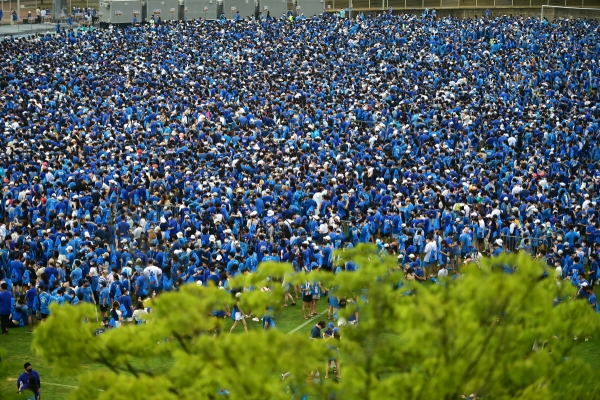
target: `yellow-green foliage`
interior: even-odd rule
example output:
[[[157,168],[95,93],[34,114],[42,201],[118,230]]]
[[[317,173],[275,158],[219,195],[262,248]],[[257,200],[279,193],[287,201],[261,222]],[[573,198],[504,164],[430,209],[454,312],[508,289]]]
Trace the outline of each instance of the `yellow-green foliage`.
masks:
[[[371,246],[360,246],[338,254],[342,261],[352,259],[359,267],[357,272],[336,274],[313,273],[309,280],[319,280],[338,295],[353,299],[357,303],[349,303],[345,313],[360,309],[360,324],[343,328],[340,350],[347,355],[340,384],[304,385],[304,378],[315,368],[323,366],[330,350],[322,341],[311,341],[304,335],[288,335],[279,331],[252,331],[248,334],[222,334],[215,339],[211,333],[219,322],[210,316],[211,311],[233,303],[233,298],[222,290],[187,285],[180,292],[161,295],[152,304],[153,312],[146,324],[115,329],[96,337],[92,334],[96,326],[83,320],[96,318],[91,306],[52,308],[53,316],[35,332],[34,347],[61,373],[73,373],[84,360],[105,364],[112,372],[81,373],[80,388],[73,391],[71,399],[151,399],[170,400],[219,398],[218,390],[226,388],[234,399],[291,399],[290,387],[325,398],[334,388],[341,398],[379,399],[455,399],[473,393],[487,399],[556,399],[599,398],[598,381],[585,363],[571,355],[573,336],[598,334],[600,318],[585,301],[570,301],[574,291],[569,282],[560,284],[552,277],[541,279],[545,267],[524,255],[506,256],[464,268],[460,277],[436,284],[405,283],[398,289],[394,287],[404,278],[393,257],[377,255]],[[256,274],[238,277],[232,286],[272,286],[272,292],[255,291],[241,298],[242,306],[255,311],[270,306],[278,309],[283,297],[279,282],[285,275],[298,285],[308,278],[303,274],[291,275],[290,264],[262,264]],[[132,367],[132,360],[170,355],[175,361],[161,374]],[[495,272],[491,264],[509,264],[517,267],[514,275]],[[280,373],[290,370],[293,376],[282,384]],[[553,307],[556,298],[567,300]],[[415,295],[407,295],[414,287]]]

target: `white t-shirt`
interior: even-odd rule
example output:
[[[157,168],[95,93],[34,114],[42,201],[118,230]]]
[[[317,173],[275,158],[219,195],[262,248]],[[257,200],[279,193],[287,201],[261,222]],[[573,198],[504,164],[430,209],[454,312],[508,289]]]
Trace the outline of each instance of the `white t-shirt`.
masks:
[[[148,313],[146,310],[142,309],[143,310],[136,309],[135,311],[134,309],[132,316],[134,321],[138,322],[138,321],[142,320],[144,315],[148,315]]]
[[[447,269],[443,268],[438,271],[438,278],[446,277],[448,276],[448,272]]]
[[[159,267],[151,265],[148,265],[144,270],[144,274],[148,279],[150,276],[151,271],[156,277],[159,281],[162,275],[162,271]]]
[[[435,254],[437,250],[437,245],[435,241],[430,241],[425,247],[425,251],[424,249],[425,254],[424,259],[425,262],[430,262],[434,260],[436,254]]]

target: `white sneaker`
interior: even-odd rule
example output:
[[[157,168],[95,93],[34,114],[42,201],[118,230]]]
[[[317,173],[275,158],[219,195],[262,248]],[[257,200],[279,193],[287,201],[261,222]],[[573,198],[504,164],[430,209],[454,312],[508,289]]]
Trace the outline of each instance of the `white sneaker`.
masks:
[[[254,320],[252,321],[258,322],[261,320],[257,317],[255,317],[251,319]]]

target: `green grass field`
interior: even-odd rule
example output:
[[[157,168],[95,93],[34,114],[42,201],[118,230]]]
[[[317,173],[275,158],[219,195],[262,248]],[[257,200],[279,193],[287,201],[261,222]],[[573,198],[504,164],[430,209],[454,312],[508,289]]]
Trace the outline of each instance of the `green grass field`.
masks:
[[[6,352],[6,356],[3,360],[14,364],[14,370],[9,378],[0,384],[0,393],[16,393],[16,379],[22,371],[23,362],[31,362],[42,378],[42,395],[45,400],[64,400],[67,396],[78,384],[77,376],[56,376],[52,374],[51,368],[43,359],[36,357],[31,347],[33,335],[25,333],[24,328],[10,330],[9,335],[0,337],[0,346]],[[275,319],[278,330],[287,333],[294,331],[308,335],[313,325],[321,319],[326,321],[326,312],[321,315],[310,320],[303,326],[306,321],[302,317],[300,300],[295,307],[288,307],[277,314]],[[575,351],[577,355],[582,357],[596,370],[600,370],[600,337],[585,342],[581,340]],[[144,364],[145,368],[158,372],[169,367],[170,359],[156,359],[148,364]],[[105,368],[100,365],[91,363],[81,364],[81,371],[99,371]],[[262,329],[262,323],[247,319],[249,329]],[[322,312],[326,310],[326,300],[321,298],[317,311]],[[232,322],[230,317],[226,318],[227,330],[231,326]],[[240,324],[236,330],[238,334],[243,334],[243,329]],[[341,361],[342,372],[344,367],[344,354],[342,354]],[[393,336],[384,340],[394,340]]]
[[[22,371],[21,367],[26,362],[31,362],[33,366],[40,374],[42,381],[42,395],[45,400],[64,400],[71,390],[76,387],[78,383],[77,376],[56,376],[52,374],[51,367],[41,358],[36,357],[31,347],[33,335],[25,333],[24,327],[17,329],[12,329],[8,335],[0,337],[0,348],[4,349],[6,355],[2,360],[14,364],[14,370],[11,377],[0,384],[0,393],[16,392],[16,380]],[[275,320],[277,329],[286,333],[293,331],[308,335],[312,326],[322,319],[326,321],[326,313],[307,321],[303,319],[301,310],[302,300],[297,300],[297,306],[285,308],[276,316]],[[159,372],[170,364],[170,359],[157,359],[148,364],[143,364],[146,368]],[[81,371],[96,371],[105,370],[102,365],[91,363],[81,365]],[[257,322],[247,319],[248,329],[262,329],[262,322]],[[317,308],[318,313],[327,309],[326,299],[321,299]],[[232,324],[232,319],[228,316],[225,320],[228,331]],[[243,327],[239,324],[235,331],[239,334],[243,334]]]

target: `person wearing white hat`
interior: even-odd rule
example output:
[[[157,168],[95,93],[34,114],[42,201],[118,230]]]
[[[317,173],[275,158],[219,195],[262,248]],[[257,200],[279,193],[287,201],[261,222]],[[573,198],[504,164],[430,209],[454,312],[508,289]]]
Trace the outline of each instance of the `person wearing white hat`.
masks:
[[[234,321],[234,323],[230,329],[231,334],[235,329],[241,320],[245,332],[247,333],[248,331],[247,325],[245,320],[246,316],[241,307],[241,302],[242,292],[238,292],[234,295],[236,300],[232,310],[232,314]]]

